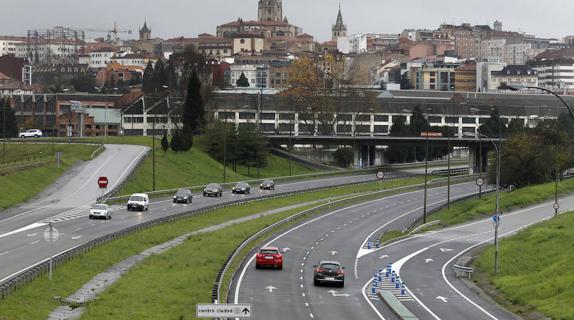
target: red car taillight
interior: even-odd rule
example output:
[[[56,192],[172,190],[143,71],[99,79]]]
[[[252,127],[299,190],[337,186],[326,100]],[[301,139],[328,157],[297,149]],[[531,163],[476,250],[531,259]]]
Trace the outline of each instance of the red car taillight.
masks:
[[[340,269],[341,270],[338,270],[337,274],[340,275],[344,274],[344,271]]]

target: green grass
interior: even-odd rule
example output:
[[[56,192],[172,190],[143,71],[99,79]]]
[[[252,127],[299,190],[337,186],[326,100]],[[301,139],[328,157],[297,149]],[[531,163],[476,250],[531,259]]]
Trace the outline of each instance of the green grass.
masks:
[[[522,231],[512,237],[501,241],[499,249],[500,256],[499,265],[499,273],[495,276],[493,272],[494,247],[490,247],[482,252],[475,264],[481,272],[485,274],[491,283],[502,293],[504,305],[521,314],[537,311],[543,313],[546,317],[557,320],[564,319],[574,319],[574,271],[572,264],[574,257],[574,213],[570,212]]]
[[[51,155],[51,146],[28,144],[15,144],[10,146],[10,151],[20,155],[25,155],[28,150],[46,150],[47,149],[49,153],[46,158],[50,162],[42,166],[30,169],[13,171],[4,175],[0,176],[0,192],[3,196],[0,199],[0,210],[6,209],[28,200],[36,195],[56,180],[69,168],[78,161],[89,161],[91,154],[99,147],[91,145],[59,145],[57,144],[53,147],[55,152],[62,152],[61,166],[58,168],[53,157]]]
[[[17,165],[19,163],[32,162],[32,161],[45,159],[51,157],[51,145],[45,144],[37,144],[29,143],[23,144],[7,143],[4,150],[4,145],[0,145],[0,167],[5,166]]]
[[[444,209],[431,215],[429,221],[440,220],[443,226],[448,226],[463,223],[468,221],[493,216],[495,209],[495,195],[491,194],[482,198],[458,202],[451,204],[451,209]],[[502,212],[508,211],[512,209],[524,207],[545,201],[554,197],[554,182],[521,188],[511,192],[504,192],[500,193],[500,208]],[[559,181],[558,188],[559,194],[564,194],[574,192],[574,179]]]
[[[361,192],[395,188],[401,186],[421,183],[422,178],[411,178],[393,181],[383,184],[373,183],[314,192],[285,198],[261,201],[214,211],[210,213],[145,230],[136,234],[117,240],[93,250],[63,265],[55,270],[53,284],[51,288],[46,276],[37,279],[0,302],[0,319],[18,320],[23,319],[44,319],[59,304],[50,297],[56,296],[67,297],[96,275],[112,265],[155,245],[162,243],[186,233],[234,219],[282,207]],[[185,279],[185,285],[175,283],[176,289],[185,290],[194,290],[193,294],[187,295],[184,302],[178,299],[174,300],[184,304],[180,305],[167,304],[179,312],[185,308],[193,308],[197,302],[209,302],[211,285],[222,262],[239,242],[249,235],[274,221],[281,219],[291,211],[252,222],[249,228],[233,234],[233,241],[227,242],[226,238],[235,232],[236,226],[225,229],[215,235],[217,241],[206,241],[210,235],[202,235],[187,243],[200,243],[197,251],[192,250],[184,255],[186,265],[183,270],[177,269],[182,266],[179,261],[172,261],[159,256],[139,266],[134,272],[142,272],[148,266],[156,269],[161,266],[165,277],[175,273],[184,272],[192,276],[193,281]],[[127,279],[130,284],[125,287],[113,286],[106,295],[118,296],[126,293],[120,288],[139,288],[129,294],[143,299],[149,303],[149,308],[156,305],[153,301],[159,301],[159,297],[174,289],[160,286],[150,290],[140,291],[141,283],[130,283],[139,280],[131,278],[131,271]],[[149,317],[160,314],[158,310],[148,311]],[[209,252],[211,256],[203,261],[204,252]],[[150,276],[144,276],[145,282],[151,282]],[[108,303],[113,303],[112,298],[107,298]],[[103,312],[96,310],[90,310],[90,315],[94,312]],[[122,304],[129,308],[128,302]],[[102,307],[107,312],[113,312]],[[153,277],[160,276],[154,273]],[[141,298],[144,294],[149,296]],[[197,301],[190,298],[196,297]],[[198,255],[188,256],[195,253]],[[295,211],[304,210],[300,208]]]

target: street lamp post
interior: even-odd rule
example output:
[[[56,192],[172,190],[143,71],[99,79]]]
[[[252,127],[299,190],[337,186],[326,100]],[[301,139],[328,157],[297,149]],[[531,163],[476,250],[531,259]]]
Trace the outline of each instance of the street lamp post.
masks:
[[[426,224],[427,207],[427,203],[428,195],[427,197],[428,189],[428,168],[429,146],[429,133],[430,125],[427,129],[425,142],[425,165],[424,186],[424,196],[423,217],[423,224]],[[431,110],[432,109],[428,108],[426,110],[427,112]]]

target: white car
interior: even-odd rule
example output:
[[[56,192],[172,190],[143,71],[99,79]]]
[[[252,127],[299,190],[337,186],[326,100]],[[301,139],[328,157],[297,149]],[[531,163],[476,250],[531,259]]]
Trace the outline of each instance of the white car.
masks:
[[[142,194],[133,194],[129,199],[127,205],[127,210],[129,211],[133,209],[134,210],[147,211],[149,208],[149,198],[147,194],[140,193]]]
[[[42,131],[38,129],[29,129],[29,130],[21,132],[20,131],[19,137],[22,138],[39,138],[43,136]]]
[[[106,204],[96,204],[91,208],[89,216],[89,219],[99,218],[110,219],[112,218],[112,207]]]

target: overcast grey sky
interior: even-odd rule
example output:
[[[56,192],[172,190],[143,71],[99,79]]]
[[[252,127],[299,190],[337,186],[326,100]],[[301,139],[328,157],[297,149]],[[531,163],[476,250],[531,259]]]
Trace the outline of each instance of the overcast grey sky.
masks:
[[[335,22],[339,1],[342,6],[344,20],[351,33],[367,32],[372,33],[397,33],[406,28],[435,28],[443,22],[459,24],[463,22],[491,25],[497,19],[503,22],[504,29],[532,33],[540,37],[559,37],[574,34],[572,14],[574,10],[574,0],[564,0],[396,0],[283,0],[284,13],[292,24],[302,27],[304,32],[314,35],[318,41],[329,40],[331,25]],[[152,35],[167,38],[181,35],[191,37],[204,32],[215,34],[216,26],[238,18],[257,19],[257,0],[99,0],[95,1],[75,0],[2,0],[3,13],[0,22],[0,35],[25,35],[28,29],[41,29],[59,25],[81,28],[111,28],[117,19],[119,28],[133,30],[136,34],[146,18],[153,31]]]

